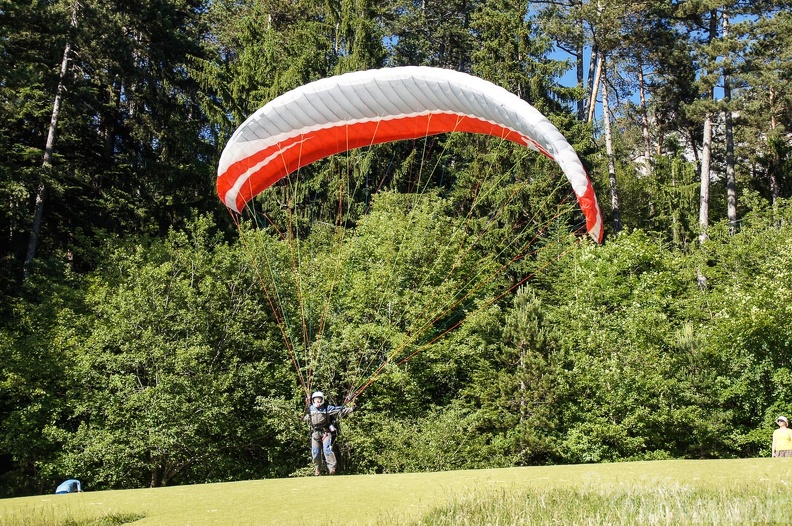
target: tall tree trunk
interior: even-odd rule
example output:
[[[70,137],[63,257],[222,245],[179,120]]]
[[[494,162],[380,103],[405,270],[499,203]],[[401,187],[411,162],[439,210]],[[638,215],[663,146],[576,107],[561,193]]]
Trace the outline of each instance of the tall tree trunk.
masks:
[[[639,60],[638,67],[639,95],[640,99],[641,123],[643,140],[645,164],[645,175],[651,176],[651,160],[652,156],[650,140],[649,119],[646,95],[646,87],[642,64]]]
[[[730,231],[733,233],[738,224],[737,206],[736,183],[734,149],[733,122],[731,106],[731,100],[730,69],[727,64],[724,70],[723,75],[725,131],[727,200],[727,212],[730,225]],[[726,39],[729,34],[729,16],[728,11],[724,10],[722,17],[722,24],[723,38]]]
[[[678,247],[681,246],[681,236],[679,222],[679,210],[675,207],[671,205],[670,215],[672,223],[672,238],[674,245]],[[676,183],[679,169],[679,165],[676,160],[672,160],[671,165],[671,185],[673,194],[676,195]]]
[[[776,148],[771,148],[768,143],[768,150],[771,156],[771,162],[768,168],[770,183],[773,209],[777,210],[778,201],[780,194],[780,186],[778,180],[778,172],[780,165],[780,159]],[[777,126],[777,122],[775,116],[775,89],[770,86],[769,91],[770,121],[770,128],[771,132],[770,136],[774,136],[774,132]]]
[[[581,89],[582,92],[585,82],[584,71],[584,47],[582,41],[576,45],[576,76],[577,84]],[[577,102],[577,117],[579,121],[583,121],[586,116],[586,104],[585,95],[581,93],[581,97]],[[579,29],[582,35],[583,28],[583,24],[582,20],[579,20]]]
[[[699,227],[700,229],[699,242],[704,243],[708,237],[709,213],[710,185],[711,151],[712,138],[713,116],[711,112],[707,111],[703,128],[702,151],[701,156],[700,189]],[[709,42],[713,41],[717,32],[717,11],[710,11],[709,38]],[[714,93],[712,88],[708,96],[711,101],[714,97]]]
[[[592,122],[594,116],[599,86],[602,74],[602,58],[599,52],[593,50],[592,55],[592,63],[596,62],[596,70],[593,76],[593,83],[591,86],[590,95],[588,101],[588,109],[587,122]]]
[[[701,159],[700,186],[699,229],[700,227],[699,242],[704,243],[708,237],[709,209],[710,187],[710,166],[711,152],[712,130],[712,115],[708,113],[704,122]]]
[[[604,55],[600,57],[600,65],[602,72],[601,78],[602,88],[603,113],[605,130],[606,151],[608,162],[608,166],[614,233],[617,234],[621,231],[622,227],[620,215],[620,208],[616,180],[615,165],[610,117],[609,97],[609,93],[607,81],[607,71],[606,58]]]
[[[643,64],[639,58],[637,70],[638,74],[640,103],[641,121],[642,133],[644,145],[644,175],[651,178],[652,172],[652,156],[650,138],[648,107],[646,97],[646,89],[645,80],[643,72]],[[650,194],[648,205],[649,213],[650,217],[654,217],[655,212],[654,201]]]
[[[47,175],[51,169],[54,146],[57,134],[57,129],[65,88],[65,82],[71,56],[71,36],[65,44],[59,74],[59,79],[46,141],[42,163],[42,168],[37,188],[29,238],[25,259],[23,265],[23,278],[27,279],[30,269],[30,265],[35,257],[39,241],[39,237],[46,195],[46,185]],[[73,3],[70,25],[71,30],[77,26],[78,3]]]

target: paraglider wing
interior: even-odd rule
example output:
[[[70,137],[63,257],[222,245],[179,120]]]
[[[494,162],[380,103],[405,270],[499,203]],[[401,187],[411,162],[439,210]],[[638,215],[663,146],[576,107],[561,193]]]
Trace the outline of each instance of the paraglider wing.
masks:
[[[482,79],[451,70],[426,67],[399,67],[349,73],[309,83],[272,100],[249,117],[235,132],[223,152],[219,163],[217,185],[219,197],[228,208],[239,213],[251,199],[285,176],[319,159],[355,148],[397,140],[414,139],[447,132],[466,132],[492,135],[535,149],[558,163],[571,184],[585,217],[588,234],[600,243],[603,233],[602,216],[590,181],[574,150],[552,123],[530,104],[502,88]]]

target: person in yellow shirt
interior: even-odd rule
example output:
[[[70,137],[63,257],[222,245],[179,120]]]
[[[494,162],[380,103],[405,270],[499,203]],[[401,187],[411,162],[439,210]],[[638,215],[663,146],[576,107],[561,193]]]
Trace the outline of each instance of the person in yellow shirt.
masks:
[[[775,422],[779,425],[779,429],[775,430],[773,434],[772,447],[772,457],[792,457],[792,429],[787,428],[789,424],[787,418],[783,416],[779,416]]]

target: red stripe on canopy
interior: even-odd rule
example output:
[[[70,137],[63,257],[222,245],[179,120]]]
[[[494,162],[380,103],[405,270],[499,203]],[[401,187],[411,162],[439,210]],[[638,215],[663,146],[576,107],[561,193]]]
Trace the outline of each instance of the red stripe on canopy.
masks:
[[[551,155],[533,140],[513,130],[475,117],[446,113],[432,113],[422,115],[348,123],[338,126],[320,128],[288,138],[230,165],[226,171],[218,176],[217,188],[220,199],[226,203],[226,195],[237,183],[240,177],[248,177],[241,186],[235,200],[236,210],[240,211],[252,198],[284,177],[302,167],[322,158],[355,148],[399,140],[415,139],[447,132],[461,132],[487,134],[534,148],[552,159]],[[261,163],[253,173],[247,173]]]

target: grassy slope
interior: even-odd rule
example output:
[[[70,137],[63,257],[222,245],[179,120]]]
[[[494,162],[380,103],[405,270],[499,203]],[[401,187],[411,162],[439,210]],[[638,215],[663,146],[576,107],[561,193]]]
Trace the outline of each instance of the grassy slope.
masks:
[[[792,459],[743,459],[739,460],[665,461],[588,465],[536,467],[431,473],[280,479],[148,489],[91,492],[68,495],[52,495],[0,500],[0,524],[61,524],[68,519],[78,522],[110,515],[131,514],[145,515],[135,525],[163,525],[344,524],[395,523],[397,519],[414,519],[456,497],[498,489],[553,488],[612,490],[635,487],[652,487],[660,485],[712,488],[779,482],[792,484]],[[90,489],[90,481],[83,482]]]

